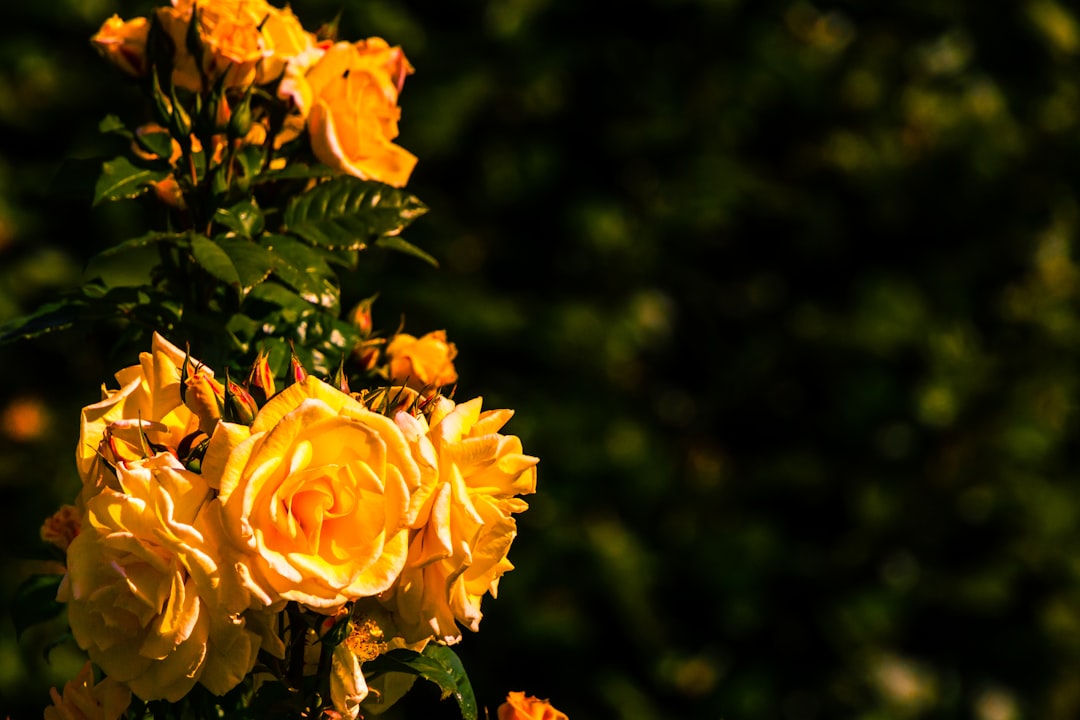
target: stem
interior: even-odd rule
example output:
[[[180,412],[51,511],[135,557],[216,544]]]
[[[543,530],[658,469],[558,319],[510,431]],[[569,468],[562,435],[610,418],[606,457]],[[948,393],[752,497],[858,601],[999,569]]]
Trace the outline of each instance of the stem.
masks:
[[[286,607],[289,616],[291,637],[290,637],[289,660],[286,678],[291,688],[302,691],[304,658],[305,652],[307,624],[295,603],[289,602]]]

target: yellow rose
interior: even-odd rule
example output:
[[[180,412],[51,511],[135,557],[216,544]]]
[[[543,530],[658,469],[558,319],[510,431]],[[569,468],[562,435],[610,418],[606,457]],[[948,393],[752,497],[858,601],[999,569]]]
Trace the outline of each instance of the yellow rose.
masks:
[[[500,577],[514,566],[505,558],[517,531],[513,514],[527,509],[527,504],[515,496],[535,492],[537,458],[523,454],[519,438],[498,433],[513,414],[510,410],[481,411],[481,398],[458,405],[442,397],[436,399],[428,433],[437,454],[438,483],[426,491],[424,504],[418,512],[407,563],[394,587],[382,598],[387,608],[395,613],[397,624],[407,642],[433,636],[450,645],[462,639],[457,622],[476,632],[481,618],[480,600],[487,591],[495,597]]]
[[[379,37],[353,44],[342,42],[334,44],[320,56],[304,56],[306,62],[315,61],[305,68],[302,63],[284,78],[281,93],[292,98],[301,117],[306,118],[312,149],[319,161],[342,173],[399,187],[405,186],[417,160],[416,156],[391,142],[397,137],[400,114],[398,98],[405,77],[412,69],[400,48],[390,46]]]
[[[44,710],[44,720],[117,720],[124,714],[131,702],[131,690],[111,677],[106,677],[100,683],[94,684],[92,665],[87,661],[74,679],[66,683],[62,695],[55,688],[49,689],[53,705]]]
[[[526,696],[524,692],[514,692],[508,694],[507,700],[497,709],[497,720],[568,720],[568,715],[552,707],[549,701],[540,699],[530,696]]]
[[[91,39],[91,43],[100,54],[124,72],[135,77],[144,77],[148,71],[146,49],[149,30],[149,21],[144,16],[126,22],[116,15],[112,15]]]
[[[288,62],[294,58],[312,50],[315,46],[315,35],[304,30],[299,20],[288,6],[280,9],[267,5],[261,26],[261,31],[264,43],[271,52],[259,66],[256,80],[257,84],[265,84],[281,77]]]
[[[448,342],[445,331],[441,330],[428,333],[420,338],[404,333],[397,333],[386,348],[386,354],[389,360],[388,375],[393,382],[405,384],[417,390],[429,390],[457,382],[458,376],[452,361],[457,355],[456,345]]]
[[[120,370],[115,376],[121,388],[110,390],[102,386],[102,401],[83,408],[80,426],[80,438],[76,455],[78,469],[83,482],[82,500],[88,499],[102,487],[117,488],[114,472],[110,469],[125,462],[138,460],[163,449],[174,453],[184,437],[198,429],[199,418],[183,404],[180,394],[181,367],[186,354],[155,332],[150,353],[140,354],[140,364]],[[211,378],[213,373],[204,367],[203,372]]]
[[[350,396],[311,376],[276,394],[257,414],[250,428],[226,422],[218,423],[203,463],[203,473],[219,489],[224,528],[245,556],[249,586],[268,605],[281,600],[292,600],[330,614],[349,601],[381,593],[396,579],[407,555],[410,494],[436,470],[418,463],[400,429],[388,418],[370,411]]]
[[[278,78],[291,58],[314,46],[314,36],[304,30],[299,21],[289,8],[279,9],[262,0],[173,0],[172,7],[158,8],[157,15],[162,27],[172,40],[175,48],[172,81],[176,86],[199,92],[209,89],[224,75],[226,88],[244,88],[254,83],[261,84],[270,82]],[[189,51],[187,39],[193,14],[197,7],[199,36],[203,49],[201,61]]]
[[[68,620],[76,642],[108,676],[129,686],[142,700],[163,699],[176,702],[199,682],[219,696],[231,689],[252,669],[260,643],[259,635],[246,629],[243,614],[251,600],[233,571],[234,561],[223,557],[214,522],[202,512],[212,493],[203,477],[183,469],[171,454],[161,453],[151,458],[117,466],[118,489],[105,488],[87,502],[81,531],[68,548],[68,571],[58,592],[58,600],[68,603]]]

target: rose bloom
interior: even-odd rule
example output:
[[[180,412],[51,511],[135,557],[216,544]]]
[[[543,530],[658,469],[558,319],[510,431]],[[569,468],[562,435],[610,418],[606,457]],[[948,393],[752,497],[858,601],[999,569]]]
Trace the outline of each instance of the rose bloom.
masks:
[[[552,707],[549,701],[540,699],[530,696],[526,696],[524,692],[513,691],[509,693],[506,701],[497,710],[497,720],[568,720],[568,715]]]
[[[148,71],[146,49],[149,30],[149,22],[144,16],[125,22],[117,14],[106,20],[90,42],[100,54],[124,72],[135,77],[144,77]]]
[[[380,37],[354,43],[338,42],[322,53],[303,55],[287,69],[278,94],[292,100],[301,120],[306,119],[312,150],[319,161],[342,173],[399,187],[405,186],[417,160],[413,154],[391,142],[397,137],[400,114],[398,99],[406,75],[413,71],[400,47],[391,47]],[[297,134],[295,123],[280,141],[286,141]]]
[[[250,428],[227,422],[218,423],[203,463],[203,474],[220,488],[219,501],[223,527],[243,555],[250,589],[268,605],[290,599],[330,614],[349,601],[383,592],[396,579],[407,556],[410,494],[436,469],[419,465],[399,428],[388,418],[370,411],[352,397],[311,376],[279,392],[260,410]]]
[[[438,457],[438,483],[424,493],[425,502],[418,512],[406,566],[394,587],[382,597],[386,607],[392,611],[405,639],[410,642],[432,636],[451,645],[462,638],[457,622],[474,631],[479,629],[481,597],[489,591],[494,598],[502,574],[514,567],[505,557],[516,534],[516,523],[511,514],[525,510],[528,504],[515,496],[535,492],[537,458],[523,454],[519,438],[498,433],[513,414],[510,410],[481,411],[481,398],[458,405],[443,397],[436,399],[428,433]],[[411,440],[425,430],[422,416],[413,431],[406,434]]]
[[[458,377],[452,361],[457,356],[457,348],[453,343],[449,343],[444,329],[428,333],[420,338],[404,333],[397,334],[390,342],[385,351],[389,360],[388,375],[393,382],[405,384],[416,390],[432,389],[451,384],[457,381]]]
[[[176,86],[197,92],[209,89],[224,75],[226,88],[239,88],[271,82],[281,76],[288,60],[314,47],[314,36],[304,30],[299,21],[289,8],[279,9],[262,0],[173,0],[172,7],[158,8],[157,15],[162,27],[172,40],[176,50],[172,80]],[[204,49],[201,65],[188,48],[187,36],[195,8],[199,12],[199,37]]]
[[[76,454],[77,465],[84,488],[80,498],[84,501],[106,486],[118,489],[113,468],[124,462],[138,460],[161,449],[174,452],[184,437],[198,429],[199,419],[182,402],[180,394],[181,367],[186,354],[155,332],[150,353],[140,353],[140,363],[115,373],[120,389],[110,390],[102,385],[102,401],[83,408],[80,426],[80,438]],[[212,378],[213,373],[205,368],[201,371]],[[193,366],[199,365],[197,360],[191,359]]]
[[[198,681],[219,696],[234,687],[252,669],[261,638],[246,629],[243,614],[251,600],[232,570],[234,562],[223,554],[215,526],[200,513],[212,493],[204,478],[183,468],[171,454],[161,453],[146,460],[125,463],[117,468],[118,489],[106,488],[87,501],[81,532],[70,544],[67,555],[68,570],[56,598],[68,604],[68,620],[76,642],[108,676],[129,686],[142,700],[180,700]]]
[[[44,720],[117,720],[124,714],[131,702],[131,690],[109,676],[96,685],[93,681],[92,663],[86,662],[74,680],[67,682],[62,695],[54,688],[50,689],[50,694],[53,704],[44,710]]]

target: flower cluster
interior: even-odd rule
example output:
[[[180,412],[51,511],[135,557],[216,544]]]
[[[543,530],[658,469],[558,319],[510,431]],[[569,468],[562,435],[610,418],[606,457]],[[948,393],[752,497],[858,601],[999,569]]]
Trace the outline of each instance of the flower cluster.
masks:
[[[339,172],[404,187],[418,159],[392,142],[398,136],[398,99],[406,76],[414,70],[401,50],[376,37],[353,43],[322,40],[306,30],[289,8],[279,9],[262,0],[173,0],[171,6],[159,8],[150,16],[126,21],[113,15],[91,40],[100,53],[124,72],[136,78],[152,78],[158,84],[201,94],[220,89],[213,118],[219,129],[244,142],[262,144],[269,138],[276,148],[293,141],[306,131],[316,159]],[[267,87],[287,112],[282,120],[268,107],[258,108],[253,116],[249,105],[254,87]],[[168,107],[166,114],[176,123],[186,124]],[[221,154],[220,143],[213,151]]]
[[[139,364],[117,372],[118,389],[103,389],[103,400],[84,408],[77,457],[82,482],[78,531],[67,550],[67,572],[57,597],[67,604],[73,637],[110,680],[122,683],[143,700],[180,700],[198,683],[219,696],[234,688],[253,670],[259,651],[283,661],[289,643],[327,644],[333,676],[348,680],[330,688],[335,711],[354,718],[368,690],[361,665],[386,650],[460,641],[460,625],[478,630],[481,596],[496,591],[516,529],[513,515],[527,508],[519,496],[535,492],[537,458],[524,454],[518,437],[500,433],[512,411],[482,410],[480,398],[460,404],[438,393],[425,396],[400,384],[350,394],[310,374],[275,393],[260,359],[246,387],[218,381],[212,371],[157,334]],[[252,409],[248,422],[227,421],[224,410],[232,397]],[[380,638],[376,646],[355,640],[362,631]],[[333,646],[326,626],[343,628]],[[270,395],[260,408],[249,390]]]

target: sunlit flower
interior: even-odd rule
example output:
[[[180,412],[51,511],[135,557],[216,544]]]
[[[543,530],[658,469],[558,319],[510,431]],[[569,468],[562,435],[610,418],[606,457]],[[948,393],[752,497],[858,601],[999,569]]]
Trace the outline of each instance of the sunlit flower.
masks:
[[[306,119],[312,149],[319,161],[342,173],[399,187],[405,186],[417,160],[414,155],[392,142],[397,136],[400,113],[398,97],[406,75],[413,70],[399,47],[391,47],[380,37],[354,43],[338,42],[324,52],[301,55],[286,71],[279,90],[280,96],[291,100],[301,123],[289,125],[284,140],[296,135]]]
[[[147,460],[121,464],[117,469],[117,489],[105,488],[87,501],[82,530],[68,548],[68,570],[57,597],[68,604],[68,618],[75,640],[110,677],[126,684],[143,700],[164,699],[177,702],[199,681],[217,695],[229,691],[252,669],[261,638],[246,629],[242,614],[249,604],[249,597],[231,571],[232,561],[225,559],[213,525],[201,513],[212,492],[201,476],[183,469],[171,454],[161,453]]]
[[[411,441],[426,433],[437,452],[438,482],[420,493],[424,503],[418,510],[407,564],[394,588],[384,596],[384,602],[394,613],[407,641],[433,636],[450,644],[461,639],[458,623],[477,631],[481,617],[480,604],[483,594],[496,595],[501,576],[513,567],[506,556],[517,531],[513,514],[527,509],[527,503],[515,496],[535,492],[537,458],[524,454],[518,437],[498,433],[513,414],[510,410],[481,411],[481,398],[455,406],[451,400],[438,398],[430,418],[431,428],[427,433],[424,420],[403,414],[396,416]]]
[[[203,465],[203,473],[220,491],[222,522],[249,569],[249,587],[269,604],[288,599],[329,612],[349,601],[381,593],[396,579],[407,556],[410,492],[422,484],[423,472],[399,428],[388,418],[369,410],[350,396],[311,376],[279,392],[261,409],[250,427],[221,421],[212,438]]]
[[[452,384],[457,381],[458,377],[453,361],[457,354],[456,346],[448,341],[444,329],[427,333],[419,338],[406,333],[399,333],[392,338],[385,351],[389,361],[388,374],[392,381],[405,384],[417,390],[428,390]]]

